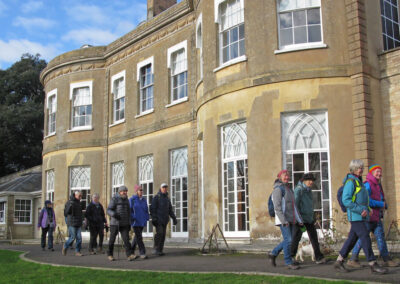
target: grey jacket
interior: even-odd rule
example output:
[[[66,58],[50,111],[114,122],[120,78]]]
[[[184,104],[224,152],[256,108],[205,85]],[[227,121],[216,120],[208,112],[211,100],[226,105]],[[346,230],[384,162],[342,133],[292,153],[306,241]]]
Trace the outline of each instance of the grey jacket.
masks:
[[[272,195],[272,200],[274,204],[275,214],[276,214],[275,219],[275,224],[278,225],[283,224],[287,224],[303,223],[301,218],[296,207],[295,201],[294,192],[288,185],[283,183],[278,179],[274,183]],[[286,190],[285,191],[285,195],[282,197],[282,189]]]
[[[112,217],[111,218],[110,225],[125,226],[130,226],[131,222],[130,212],[130,208],[129,199],[127,198],[121,198],[118,193],[111,199],[111,200],[107,209],[107,214]]]

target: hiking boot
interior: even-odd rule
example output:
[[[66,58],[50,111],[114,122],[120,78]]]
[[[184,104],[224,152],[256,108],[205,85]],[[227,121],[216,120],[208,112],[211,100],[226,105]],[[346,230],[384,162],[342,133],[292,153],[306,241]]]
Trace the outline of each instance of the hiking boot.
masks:
[[[270,253],[269,252],[268,257],[270,262],[272,266],[276,267],[276,256]]]
[[[110,261],[114,261],[115,260],[113,256],[109,255],[111,256],[108,256],[108,260]]]
[[[96,255],[96,252],[94,251],[90,251],[90,255]]]
[[[63,246],[62,251],[62,255],[66,256],[67,252],[67,248],[64,248]]]
[[[359,262],[358,260],[354,260],[350,259],[351,260],[348,260],[346,264],[347,264],[347,266],[354,268],[362,268],[362,266]]]
[[[158,256],[164,256],[166,254],[162,252],[160,252],[159,251]]]
[[[127,257],[128,262],[129,261],[132,261],[136,259],[138,256],[137,256],[133,254],[131,254],[131,255]]]
[[[345,269],[344,262],[345,261],[337,261],[339,260],[335,261],[334,266],[335,270],[341,272],[349,272],[349,271],[346,267]]]
[[[324,258],[321,259],[316,261],[315,263],[318,264],[326,264],[327,262],[328,261]]]
[[[81,257],[84,255],[80,252],[77,252],[76,251],[75,256]]]
[[[54,248],[47,248],[49,249],[47,250],[54,251]]]
[[[386,267],[396,267],[400,265],[396,262],[392,260],[386,260],[388,261],[384,261],[383,266]]]
[[[286,267],[289,269],[293,270],[297,270],[301,267],[299,265],[291,264],[290,264]]]
[[[386,268],[381,267],[376,263],[378,262],[374,262],[374,264],[372,265],[370,265],[371,273],[381,274],[385,274],[389,272],[388,271]]]
[[[148,258],[147,255],[140,255],[140,259],[147,259]]]
[[[299,266],[300,264],[298,261],[294,260],[292,262],[293,265]]]

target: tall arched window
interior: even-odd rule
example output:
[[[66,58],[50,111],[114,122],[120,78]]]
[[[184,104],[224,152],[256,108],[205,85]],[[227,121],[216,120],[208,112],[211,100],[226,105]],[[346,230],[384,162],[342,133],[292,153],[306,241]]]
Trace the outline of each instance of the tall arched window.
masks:
[[[143,190],[143,195],[146,199],[149,207],[151,203],[154,195],[153,186],[153,156],[151,155],[145,155],[147,156],[139,157],[138,163],[139,175],[139,183],[141,186]],[[153,227],[150,222],[148,222],[146,227],[144,228],[143,233],[144,236],[152,236],[153,234]]]
[[[82,196],[81,203],[82,209],[85,210],[87,206],[90,201],[90,177],[91,171],[90,167],[86,166],[79,166],[77,167],[71,167],[70,170],[70,192],[72,193],[77,190],[82,192]]]
[[[51,201],[53,204],[54,200],[54,182],[55,177],[54,170],[48,170],[50,171],[46,171],[46,199]]]
[[[111,197],[112,197],[118,192],[118,188],[123,185],[124,185],[125,167],[124,162],[118,162],[112,164],[112,186]]]
[[[232,123],[222,128],[222,159],[223,181],[223,214],[225,235],[233,237],[249,237],[249,203],[248,170],[247,147],[247,126],[245,121],[240,123]]]
[[[303,112],[299,113],[291,113],[282,115],[282,137],[283,159],[285,167],[289,170],[291,178],[290,183],[294,189],[304,173],[312,173],[316,178],[312,192],[313,192],[314,211],[316,219],[324,229],[329,229],[331,216],[331,201],[329,153],[328,121],[326,112]]]

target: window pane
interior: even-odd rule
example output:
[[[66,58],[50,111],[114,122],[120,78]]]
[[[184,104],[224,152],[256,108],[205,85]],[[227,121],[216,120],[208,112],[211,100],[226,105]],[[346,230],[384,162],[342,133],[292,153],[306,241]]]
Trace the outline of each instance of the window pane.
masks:
[[[320,169],[320,158],[319,153],[309,153],[308,157],[309,161],[309,170],[311,171],[315,171]]]
[[[307,10],[307,21],[308,25],[319,24],[320,24],[320,9],[318,8],[314,9],[311,9]]]
[[[279,15],[280,23],[280,28],[282,29],[287,28],[291,28],[293,26],[292,23],[292,14],[290,13],[282,13]]]
[[[306,43],[307,41],[307,29],[304,25],[303,27],[295,27],[294,30],[294,40],[295,44]]]
[[[302,26],[306,25],[306,10],[301,10],[303,11],[297,11],[293,12],[293,22],[294,26]]]
[[[293,154],[293,170],[296,171],[304,171],[304,154]]]
[[[280,45],[283,46],[289,45],[293,44],[293,30],[291,29],[280,30]]]
[[[321,26],[319,25],[315,26],[309,26],[308,29],[308,42],[318,42],[322,41],[321,36]]]
[[[314,210],[317,209],[321,209],[321,192],[319,191],[314,191],[312,192],[313,196],[313,202]]]
[[[325,200],[330,198],[329,191],[329,182],[327,181],[323,181],[322,184],[323,199]]]

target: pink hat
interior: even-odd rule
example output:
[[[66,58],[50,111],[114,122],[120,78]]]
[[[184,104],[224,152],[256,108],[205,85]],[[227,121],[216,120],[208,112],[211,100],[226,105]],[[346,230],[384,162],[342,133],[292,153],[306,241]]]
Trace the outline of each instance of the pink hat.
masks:
[[[134,188],[135,193],[137,193],[140,188],[141,190],[141,186],[139,185],[135,185]]]
[[[289,170],[284,169],[282,170],[278,173],[277,178],[280,178],[282,174],[286,173],[287,175],[288,171]]]

